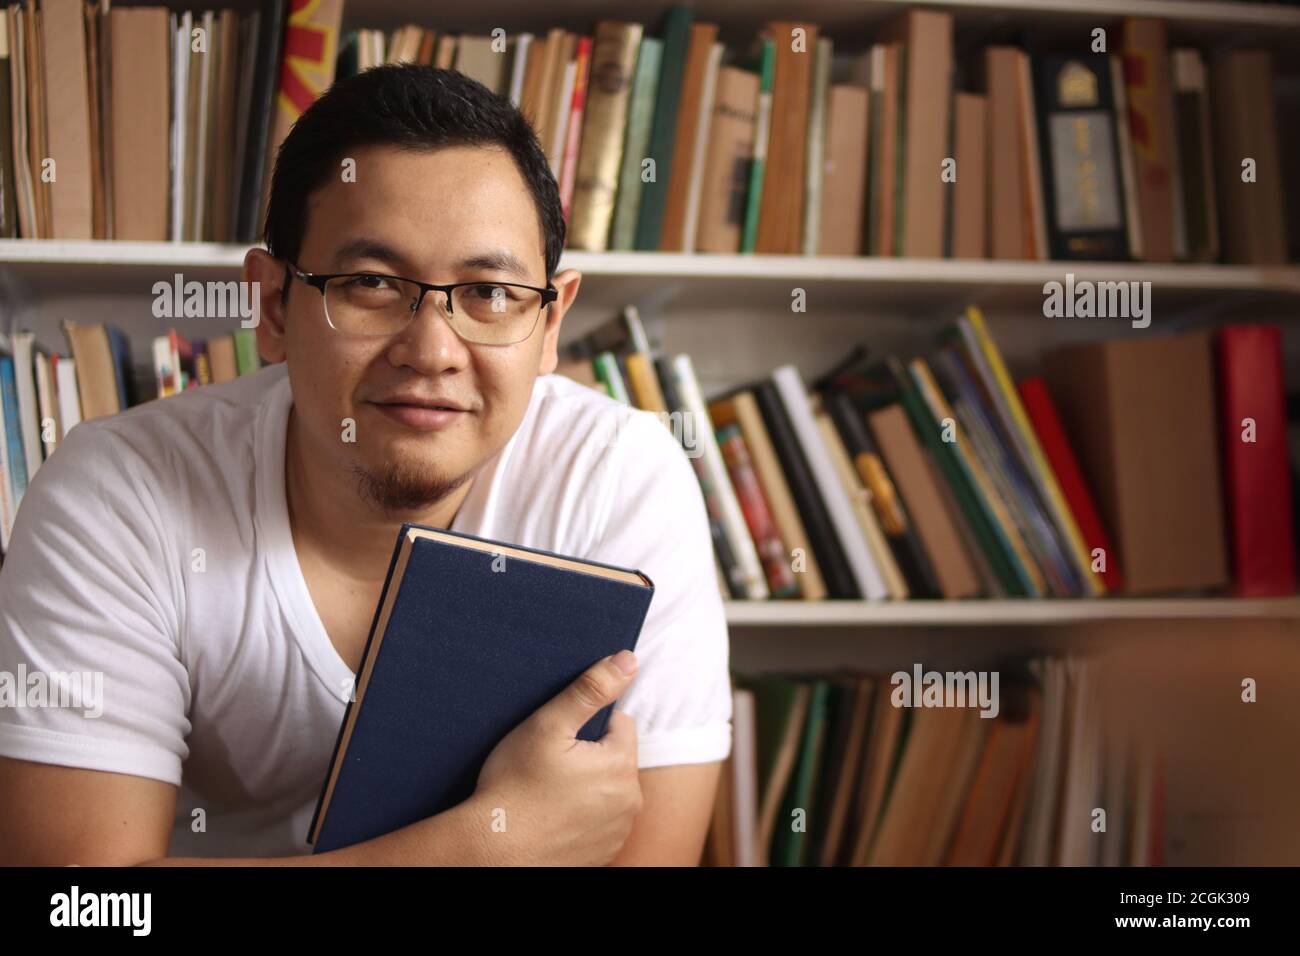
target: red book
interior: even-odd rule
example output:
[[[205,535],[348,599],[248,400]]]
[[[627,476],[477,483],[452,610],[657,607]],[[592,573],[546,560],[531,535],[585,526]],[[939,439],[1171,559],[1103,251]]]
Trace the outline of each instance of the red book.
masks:
[[[1082,536],[1091,561],[1092,552],[1101,547],[1106,557],[1105,568],[1100,574],[1108,591],[1114,593],[1123,590],[1123,577],[1117,562],[1117,554],[1106,531],[1043,379],[1036,377],[1019,382],[1018,388],[1024,407]]]
[[[1286,432],[1285,390],[1279,326],[1260,324],[1243,324],[1224,327],[1216,333],[1221,437],[1234,594],[1243,598],[1294,594],[1296,587],[1294,548],[1292,538],[1292,501]]]
[[[575,185],[590,63],[594,42],[592,37],[580,37],[577,41],[575,57],[575,75],[567,135],[561,175],[560,190],[564,222],[568,223],[571,202]]]
[[[798,597],[799,590],[786,554],[786,550],[753,465],[739,425],[732,423],[717,430],[717,438],[748,527],[762,561],[771,596],[775,598]]]

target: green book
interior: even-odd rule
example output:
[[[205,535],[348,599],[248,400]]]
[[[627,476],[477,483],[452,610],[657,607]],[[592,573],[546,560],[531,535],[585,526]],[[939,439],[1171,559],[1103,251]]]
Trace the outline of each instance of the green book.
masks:
[[[904,390],[904,405],[913,419],[913,424],[934,455],[950,484],[1000,583],[1010,596],[1041,597],[988,503],[984,501],[981,491],[960,443],[943,441],[940,432],[941,415],[927,395],[929,383],[910,369],[905,373],[912,387]]]
[[[817,782],[828,725],[830,686],[827,680],[816,680],[809,683],[811,691],[807,718],[804,724],[799,755],[791,781],[783,799],[773,836],[771,864],[775,866],[801,866],[805,864],[805,856],[812,843],[808,832],[814,825],[814,804],[817,798]]]
[[[620,402],[627,405],[631,404],[630,397],[616,356],[612,352],[607,351],[597,354],[593,360],[593,367],[598,380],[605,386],[611,397]]]
[[[255,333],[252,329],[241,329],[233,333],[236,357],[237,374],[241,376],[258,370],[262,366],[258,351]]]
[[[740,252],[745,253],[754,253],[760,211],[771,122],[775,60],[775,44],[771,39],[764,37],[756,64],[760,79],[760,88],[753,160],[751,164],[747,200]]]
[[[680,3],[670,8],[665,17],[662,57],[647,156],[654,160],[655,181],[642,183],[635,242],[635,250],[656,252],[659,248],[669,186],[668,179],[673,155],[678,112],[693,19],[693,10]]]
[[[642,194],[642,163],[647,156],[655,107],[655,100],[663,54],[663,40],[648,37],[641,40],[632,86],[623,154],[609,244],[609,250],[626,251],[634,248]]]

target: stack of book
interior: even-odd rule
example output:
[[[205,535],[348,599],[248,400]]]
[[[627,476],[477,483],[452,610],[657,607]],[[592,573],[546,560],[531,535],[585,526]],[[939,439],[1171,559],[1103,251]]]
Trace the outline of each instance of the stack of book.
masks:
[[[521,107],[536,129],[560,189],[572,249],[1027,259],[1284,262],[1288,254],[1272,60],[1266,51],[1230,50],[1209,63],[1199,50],[1169,47],[1164,21],[1129,17],[1110,30],[1110,52],[1097,52],[1091,35],[1069,50],[990,46],[957,60],[950,13],[913,9],[837,43],[811,22],[773,21],[747,47],[726,48],[716,24],[700,20],[685,4],[670,7],[656,36],[636,21],[599,21],[587,35],[561,29],[476,36],[409,25],[390,31],[359,29],[339,35],[343,0],[325,0],[285,33],[285,0],[268,0],[253,14],[85,6],[83,0],[24,0],[0,16],[0,79],[8,78],[11,95],[0,95],[0,236],[252,241],[258,233],[269,160],[293,117],[335,78],[387,63],[414,62],[459,70]],[[326,59],[332,44],[302,37],[339,37],[337,63]]]
[[[787,364],[766,378],[705,399],[689,356],[656,356],[632,308],[570,345],[559,372],[661,417],[682,443],[699,476],[710,518],[721,591],[727,598],[867,599],[1010,597],[1059,598],[1222,591],[1256,597],[1292,594],[1296,589],[1290,458],[1280,330],[1268,325],[1229,325],[1215,333],[1133,338],[1057,348],[1044,358],[1045,375],[1014,382],[980,311],[973,306],[944,329],[928,358],[871,357],[861,348],[807,388],[797,368]]]
[[[721,779],[703,861],[714,866],[1160,865],[1163,845],[1163,776],[1159,754],[1120,728],[1104,728],[1095,665],[1081,658],[1031,660],[1026,679],[992,685],[988,673],[924,673],[919,665],[894,675],[856,674],[736,676],[733,703],[734,744]],[[995,692],[978,700],[975,688],[981,679]]]
[[[223,382],[256,370],[261,366],[253,330],[245,329],[204,340],[190,340],[173,330],[153,340],[154,379],[150,387],[139,388],[132,367],[130,345],[122,331],[103,324],[63,323],[69,351],[64,354],[44,350],[27,330],[0,336],[0,556],[7,550],[14,519],[29,482],[45,459],[53,454],[64,436],[82,420],[115,414],[148,398],[163,397],[205,384]]]

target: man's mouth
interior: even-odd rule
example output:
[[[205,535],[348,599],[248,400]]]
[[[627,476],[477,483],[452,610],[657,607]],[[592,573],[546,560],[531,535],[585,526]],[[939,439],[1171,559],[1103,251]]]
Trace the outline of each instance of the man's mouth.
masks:
[[[414,396],[395,396],[384,400],[371,402],[378,410],[394,421],[406,427],[421,430],[439,430],[454,424],[470,413],[464,404],[451,398],[426,398]]]

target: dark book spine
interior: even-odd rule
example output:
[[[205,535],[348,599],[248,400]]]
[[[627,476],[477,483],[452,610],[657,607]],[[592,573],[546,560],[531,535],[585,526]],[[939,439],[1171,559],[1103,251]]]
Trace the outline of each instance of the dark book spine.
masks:
[[[1076,54],[1033,58],[1034,101],[1050,255],[1055,260],[1121,260],[1129,258],[1125,209],[1110,63],[1107,54]]]
[[[832,598],[857,599],[861,596],[834,527],[775,386],[771,381],[765,381],[755,386],[754,393],[774,448],[780,461]]]
[[[871,503],[895,558],[908,583],[911,596],[920,599],[943,597],[936,574],[917,537],[901,497],[897,491],[880,454],[852,400],[843,391],[831,391],[824,394],[827,409],[865,485],[871,493]]]
[[[12,133],[10,56],[0,57],[0,237],[10,238],[17,237],[18,229],[16,217],[14,159],[10,146]]]
[[[287,0],[268,0],[263,8],[259,28],[250,113],[250,128],[246,144],[239,198],[237,241],[246,243],[258,241],[260,226],[259,217],[270,130],[276,109],[275,96],[279,78]]]
[[[663,54],[649,144],[649,156],[654,162],[655,174],[653,179],[643,183],[634,248],[643,251],[658,251],[670,184],[668,180],[674,151],[677,117],[693,20],[692,9],[682,3],[669,8],[665,21],[663,41]],[[679,184],[678,188],[686,188],[687,184]]]

